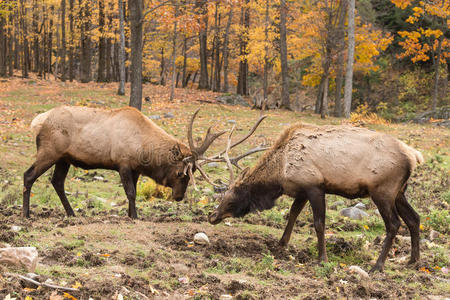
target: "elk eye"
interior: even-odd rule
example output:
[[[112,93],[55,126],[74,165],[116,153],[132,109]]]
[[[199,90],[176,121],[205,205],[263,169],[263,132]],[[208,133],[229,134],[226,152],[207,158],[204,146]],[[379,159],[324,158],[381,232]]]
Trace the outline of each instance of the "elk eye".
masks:
[[[180,178],[184,176],[183,172],[177,171],[176,175],[178,176],[176,177],[180,177]]]

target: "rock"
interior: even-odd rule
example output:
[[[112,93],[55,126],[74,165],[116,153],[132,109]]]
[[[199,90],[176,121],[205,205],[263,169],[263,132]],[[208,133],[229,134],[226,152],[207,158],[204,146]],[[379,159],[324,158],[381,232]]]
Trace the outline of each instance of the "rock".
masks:
[[[158,120],[162,118],[158,115],[152,115],[147,117],[152,120]]]
[[[430,241],[432,241],[439,238],[440,237],[440,233],[434,230],[431,230],[429,236]]]
[[[219,166],[220,165],[216,162],[212,162],[205,164],[209,167],[215,168]]]
[[[222,294],[224,295],[221,295],[219,299],[222,300],[229,300],[234,298],[232,296],[227,294]]]
[[[174,114],[170,112],[166,112],[168,113],[164,113],[163,117],[166,118],[174,118]]]
[[[359,275],[360,275],[361,279],[369,279],[369,277],[368,273],[358,266],[350,266],[349,268],[349,272],[351,273],[355,273]]]
[[[34,272],[37,263],[38,257],[38,253],[35,247],[13,247],[9,248],[0,248],[0,264],[7,264],[19,267],[24,267],[30,272]]]
[[[11,231],[18,232],[22,230],[22,228],[23,227],[14,225],[12,226],[11,227]]]
[[[336,210],[339,206],[341,206],[345,205],[345,202],[343,200],[339,200],[330,205],[330,209]]]
[[[93,179],[99,181],[107,182],[107,180],[101,176],[94,176]]]
[[[400,243],[405,244],[409,244],[407,245],[411,244],[411,237],[409,236],[405,236],[397,235],[396,237],[399,241]]]
[[[204,233],[202,232],[198,232],[200,233],[195,234],[194,238],[194,242],[197,244],[201,245],[205,245],[210,243],[208,236]]]
[[[358,203],[353,207],[360,209],[360,210],[364,210],[366,209],[366,205],[364,203],[360,202]]]
[[[355,207],[348,207],[350,208],[345,208],[340,211],[340,214],[344,216],[346,216],[352,219],[356,219],[359,220],[361,219],[369,216],[367,213],[360,209]]]
[[[182,277],[178,278],[178,281],[183,284],[188,284],[189,282],[189,278],[187,277]]]
[[[235,121],[237,120],[230,119],[232,120],[227,120],[227,123],[234,124],[238,123]]]

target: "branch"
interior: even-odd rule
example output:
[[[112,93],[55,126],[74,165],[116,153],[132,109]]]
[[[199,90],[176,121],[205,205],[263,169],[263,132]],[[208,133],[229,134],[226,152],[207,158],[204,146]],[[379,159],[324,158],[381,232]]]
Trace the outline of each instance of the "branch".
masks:
[[[41,283],[30,278],[23,276],[19,274],[9,273],[5,273],[5,275],[9,276],[16,277],[29,282],[35,285],[40,286],[46,287],[48,288],[62,290],[62,291],[77,292],[80,290],[75,288],[70,288],[66,287],[58,286],[46,283]]]
[[[159,8],[165,5],[170,2],[172,1],[170,0],[166,0],[168,1],[165,1],[156,6],[151,8],[144,12],[144,13],[141,19],[138,24],[140,24],[145,20],[146,16],[154,11]]]

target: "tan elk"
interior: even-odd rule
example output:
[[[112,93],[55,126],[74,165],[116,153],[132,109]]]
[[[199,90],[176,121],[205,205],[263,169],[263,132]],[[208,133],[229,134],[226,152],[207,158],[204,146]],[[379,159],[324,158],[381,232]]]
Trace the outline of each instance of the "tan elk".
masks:
[[[387,233],[380,256],[371,271],[382,270],[389,250],[400,225],[399,215],[409,228],[411,239],[411,264],[419,260],[419,216],[409,204],[405,196],[407,181],[417,164],[423,162],[423,157],[419,152],[391,136],[366,129],[347,126],[316,126],[304,124],[296,124],[284,131],[272,147],[251,170],[242,173],[240,178],[225,193],[218,208],[209,217],[210,223],[217,224],[227,217],[241,217],[253,211],[273,208],[276,199],[283,194],[287,195],[295,199],[290,211],[289,219],[280,243],[281,247],[288,244],[295,221],[308,200],[312,208],[315,228],[318,239],[319,261],[327,261],[324,233],[325,229],[325,194],[336,194],[350,199],[370,196],[376,205],[384,221]]]
[[[209,180],[201,168],[199,162],[203,159],[203,155],[213,141],[227,131],[212,134],[209,128],[201,146],[195,146],[192,135],[192,126],[198,110],[193,115],[188,126],[188,137],[189,147],[180,141],[168,134],[136,109],[130,107],[110,110],[82,107],[61,106],[50,110],[37,116],[32,122],[31,127],[36,136],[37,151],[36,160],[24,174],[23,209],[23,217],[30,217],[29,205],[31,188],[36,179],[51,167],[55,166],[51,182],[63,205],[68,216],[75,216],[65,194],[64,183],[71,164],[84,169],[108,169],[118,171],[129,203],[128,215],[132,218],[137,218],[135,203],[137,182],[140,175],[144,175],[152,178],[159,184],[172,188],[172,196],[177,201],[182,200],[193,172],[197,169]],[[259,120],[249,135],[251,135],[262,120]]]

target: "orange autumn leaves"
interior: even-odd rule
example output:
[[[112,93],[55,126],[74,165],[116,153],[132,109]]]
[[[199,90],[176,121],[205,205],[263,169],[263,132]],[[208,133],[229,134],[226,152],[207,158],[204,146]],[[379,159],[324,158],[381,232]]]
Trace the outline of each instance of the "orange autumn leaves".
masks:
[[[399,44],[405,51],[397,56],[400,58],[410,58],[412,62],[428,61],[433,58],[438,47],[439,39],[442,39],[442,54],[440,59],[441,63],[445,63],[446,58],[450,57],[449,49],[450,43],[448,39],[443,35],[443,31],[448,30],[450,23],[449,19],[450,13],[450,1],[446,0],[430,1],[391,0],[396,6],[402,9],[411,9],[412,13],[405,21],[411,24],[421,24],[420,19],[425,18],[432,21],[427,23],[430,28],[424,28],[418,25],[416,29],[408,31],[399,31],[398,34],[402,39]]]

